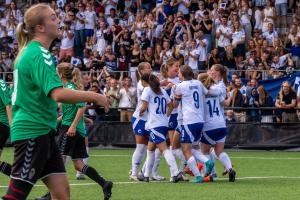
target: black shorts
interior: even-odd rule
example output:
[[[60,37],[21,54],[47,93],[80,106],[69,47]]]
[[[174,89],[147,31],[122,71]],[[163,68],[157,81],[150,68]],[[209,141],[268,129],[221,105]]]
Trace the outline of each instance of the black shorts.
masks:
[[[51,131],[49,134],[43,135],[33,139],[20,140],[13,143],[15,149],[14,156],[14,163],[13,163],[11,176],[13,179],[17,179],[25,181],[31,184],[35,184],[38,179],[42,179],[52,174],[65,174],[66,172],[63,161],[62,157],[55,141],[55,132]]]
[[[6,142],[10,135],[10,128],[4,124],[0,122],[0,151],[2,150]]]
[[[61,136],[60,146],[61,154],[65,156],[70,156],[72,160],[88,158],[88,155],[86,150],[85,139],[84,137],[79,134],[81,133],[76,132],[75,136],[71,137],[67,135],[67,132],[69,128],[69,126],[63,125],[60,128],[59,133]]]
[[[246,52],[245,47],[245,45],[243,44],[239,44],[236,46],[237,47],[233,49],[233,55],[236,56],[243,56],[244,57]]]

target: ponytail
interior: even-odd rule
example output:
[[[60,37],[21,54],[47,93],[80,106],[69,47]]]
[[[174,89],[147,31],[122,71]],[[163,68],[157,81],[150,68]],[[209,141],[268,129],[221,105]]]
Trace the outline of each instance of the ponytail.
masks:
[[[62,79],[64,79],[68,81],[72,81],[75,85],[78,90],[83,90],[83,83],[80,70],[72,65],[73,64],[67,63],[60,63],[57,67],[58,72],[60,75]]]
[[[212,78],[206,73],[200,73],[197,78],[201,83],[202,81],[202,83],[208,90],[214,83],[214,82]]]
[[[73,71],[72,72],[72,81],[75,85],[78,90],[82,90],[84,89],[82,81],[81,72],[77,67],[74,67]]]
[[[160,68],[160,73],[163,78],[167,78],[167,73],[168,69],[166,63],[163,63]]]
[[[227,69],[224,65],[223,68],[221,70],[221,74],[223,81],[226,87],[228,84]]]
[[[139,67],[135,72],[136,77],[137,81],[138,82],[141,78],[141,73],[139,69]]]
[[[16,33],[16,37],[19,48],[19,51],[17,56],[15,60],[16,63],[18,59],[20,54],[21,54],[25,47],[28,43],[33,37],[31,34],[30,36],[30,34],[26,28],[26,26],[24,22],[17,24]]]
[[[152,74],[144,74],[146,75],[142,75],[141,80],[142,80],[149,84],[149,85],[151,89],[154,93],[160,95],[158,94],[162,94],[160,86],[160,83],[158,77]]]
[[[26,31],[26,27],[25,22],[24,22],[17,24],[16,32],[16,36],[19,48],[19,49],[23,49],[32,38],[32,35],[30,38],[30,35],[28,31],[27,29]]]

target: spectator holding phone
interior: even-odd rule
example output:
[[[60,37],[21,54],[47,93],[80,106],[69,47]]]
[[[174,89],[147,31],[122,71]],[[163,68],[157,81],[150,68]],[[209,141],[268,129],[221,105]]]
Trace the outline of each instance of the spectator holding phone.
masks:
[[[61,33],[62,31],[61,39],[61,43],[59,56],[59,60],[61,60],[66,57],[70,57],[70,59],[73,55],[74,39],[74,31],[70,29],[71,23],[70,21],[65,21]]]

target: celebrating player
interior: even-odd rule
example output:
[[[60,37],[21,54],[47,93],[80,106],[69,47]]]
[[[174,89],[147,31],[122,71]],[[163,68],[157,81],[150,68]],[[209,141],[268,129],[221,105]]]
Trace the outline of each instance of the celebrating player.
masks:
[[[182,175],[178,170],[175,158],[171,152],[168,148],[166,142],[166,136],[168,132],[168,119],[167,112],[168,114],[172,111],[172,106],[171,101],[166,91],[160,88],[160,84],[159,80],[155,75],[151,74],[146,74],[142,76],[142,82],[145,88],[141,96],[142,104],[140,111],[140,116],[144,115],[146,110],[148,109],[147,117],[147,121],[145,127],[150,133],[148,145],[146,164],[146,168],[143,179],[138,176],[139,180],[149,182],[149,176],[153,166],[155,156],[154,151],[157,146],[160,151],[164,156],[170,168],[170,172],[173,182],[175,183],[182,179]]]
[[[224,146],[227,133],[225,118],[221,110],[221,105],[225,103],[225,99],[222,95],[215,97],[206,97],[205,104],[205,121],[203,129],[203,133],[201,137],[201,150],[204,155],[209,155],[211,147],[213,147],[218,159],[223,165],[227,171],[229,175],[229,181],[234,183],[236,173],[232,167],[231,161],[228,155],[224,151]],[[203,73],[198,76],[198,79],[202,80],[202,83],[209,89],[214,87],[218,87],[214,82],[208,75]]]
[[[178,85],[175,90],[175,104],[176,108],[181,102],[182,110],[182,118],[183,116],[181,135],[181,145],[188,165],[191,170],[196,177],[193,182],[199,183],[203,182],[203,178],[200,173],[196,162],[195,157],[200,163],[205,163],[207,174],[211,174],[210,173],[214,165],[214,161],[210,160],[201,154],[199,150],[192,150],[193,145],[197,145],[199,143],[204,121],[204,112],[203,107],[204,99],[204,95],[209,95],[209,91],[204,87],[202,83],[197,80],[193,80],[194,75],[192,69],[188,66],[185,65],[180,67],[179,77],[183,82]]]
[[[139,115],[141,106],[141,96],[144,89],[144,88],[141,82],[140,77],[145,74],[150,74],[152,70],[151,66],[150,64],[146,62],[141,62],[143,63],[140,63],[136,72],[137,77],[139,81],[138,80],[137,89],[137,104],[135,112],[133,114],[132,121],[133,131],[135,135],[136,147],[136,148],[132,156],[132,167],[130,176],[130,180],[133,180],[138,181],[137,176],[138,172],[138,168],[142,161],[146,152],[148,141],[148,133],[145,129],[145,125],[147,118],[145,114],[145,116],[141,116]]]
[[[174,99],[174,92],[173,85],[177,86],[180,82],[178,75],[179,71],[179,62],[175,60],[175,59],[171,57],[161,66],[160,72],[163,78],[165,78],[161,83],[161,84],[167,92],[171,99]],[[175,157],[177,157],[181,162],[180,169],[183,173],[186,165],[186,161],[180,146],[180,134],[179,129],[175,130],[178,126],[178,117],[183,118],[180,116],[178,116],[178,112],[177,108],[174,108],[169,118],[169,130],[170,148]],[[184,175],[184,179],[186,179]]]

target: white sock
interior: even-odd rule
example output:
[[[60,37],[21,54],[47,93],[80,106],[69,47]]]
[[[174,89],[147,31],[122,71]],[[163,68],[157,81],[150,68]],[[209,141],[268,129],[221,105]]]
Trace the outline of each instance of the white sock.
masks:
[[[155,157],[154,164],[152,170],[152,174],[153,176],[157,176],[158,174],[158,168],[160,163],[160,159],[161,153],[159,149],[157,148],[156,147],[155,153]]]
[[[83,159],[83,162],[86,166],[88,163],[89,157]],[[83,172],[77,171],[77,175],[75,176],[80,176],[83,174],[81,173]],[[86,147],[86,151],[88,155],[89,153],[89,147]]]
[[[202,153],[199,149],[192,149],[192,154],[195,158],[195,159],[203,164],[205,164],[209,159],[203,154]]]
[[[138,169],[139,166],[141,162],[144,158],[146,150],[147,150],[147,146],[143,144],[138,144],[137,143],[136,148],[132,156],[132,175],[137,175]]]
[[[69,156],[64,156],[64,166],[66,167],[69,160],[71,160],[71,157]]]
[[[142,170],[141,169],[142,174],[144,174],[146,170],[146,161],[147,161],[146,159],[143,165]]]
[[[188,165],[188,166],[193,173],[195,177],[200,176],[200,172],[199,172],[195,158],[192,156],[188,159],[187,163]]]
[[[184,169],[187,164],[185,157],[181,149],[179,148],[177,149],[175,149],[172,151],[175,157],[176,157],[181,161],[180,166],[180,171],[184,172]]]
[[[179,172],[178,169],[177,164],[175,158],[169,149],[167,149],[163,152],[164,158],[165,158],[167,163],[168,163],[170,170],[171,177],[177,176]]]
[[[169,148],[172,152],[172,146],[169,146]]]
[[[83,159],[83,162],[86,166],[88,163],[89,157]],[[86,147],[86,151],[88,155],[89,153],[89,147]]]
[[[155,151],[151,151],[147,150],[147,156],[145,164],[146,162],[146,168],[144,174],[145,177],[149,177],[150,173],[152,170],[155,158]]]
[[[228,153],[223,152],[219,155],[219,159],[220,161],[226,169],[228,171],[232,168],[232,164],[230,159],[228,155],[226,154]]]
[[[215,153],[214,149],[212,147],[212,149],[209,154],[210,159],[213,160],[217,160],[218,158],[216,154]],[[212,170],[211,174],[217,174],[216,168],[215,164]]]

